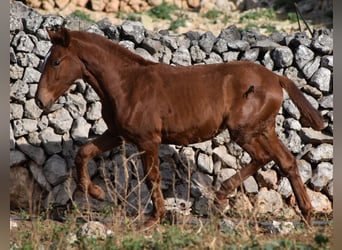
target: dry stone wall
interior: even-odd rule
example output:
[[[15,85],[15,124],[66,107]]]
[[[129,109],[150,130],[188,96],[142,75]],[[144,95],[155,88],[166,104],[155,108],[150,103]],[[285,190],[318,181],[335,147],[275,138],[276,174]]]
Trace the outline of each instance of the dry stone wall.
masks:
[[[293,79],[312,105],[321,112],[326,121],[326,128],[320,132],[301,126],[299,111],[285,93],[284,101],[276,120],[277,133],[286,146],[297,158],[301,177],[307,187],[315,212],[328,214],[332,213],[333,190],[333,30],[316,30],[312,38],[305,33],[288,34],[276,33],[266,36],[252,30],[240,31],[233,25],[226,28],[216,37],[209,31],[204,33],[190,32],[173,36],[165,30],[155,33],[146,30],[140,22],[127,21],[117,27],[104,20],[92,25],[74,18],[49,15],[43,16],[19,2],[12,2],[10,9],[10,150],[11,172],[11,207],[25,207],[29,202],[18,199],[29,196],[44,208],[53,205],[67,205],[71,199],[81,205],[86,201],[76,189],[74,157],[80,146],[106,130],[106,125],[101,117],[101,104],[98,96],[86,82],[79,80],[72,86],[70,92],[60,97],[50,113],[44,113],[35,105],[34,98],[40,75],[39,69],[50,46],[45,27],[64,25],[70,29],[79,29],[103,35],[132,51],[150,60],[175,65],[211,64],[237,60],[250,60],[263,65],[269,69]],[[211,140],[205,142],[182,147],[174,145],[162,145],[159,152],[162,187],[168,209],[188,213],[191,209],[199,214],[207,214],[211,187],[230,177],[250,161],[250,156],[231,140],[227,130]],[[88,169],[93,180],[104,188],[107,194],[106,201],[102,202],[91,200],[94,209],[100,209],[107,204],[117,203],[126,204],[126,209],[133,214],[142,209],[147,213],[151,208],[148,189],[144,183],[141,162],[135,146],[127,144],[104,154],[90,161]],[[277,164],[271,162],[247,179],[231,196],[231,209],[257,210],[259,214],[268,213],[276,215],[294,215],[291,201],[293,194],[289,181],[279,170]],[[23,183],[26,194],[22,195],[22,188],[17,188],[19,180],[32,180],[36,185],[34,190],[29,189],[30,185]]]

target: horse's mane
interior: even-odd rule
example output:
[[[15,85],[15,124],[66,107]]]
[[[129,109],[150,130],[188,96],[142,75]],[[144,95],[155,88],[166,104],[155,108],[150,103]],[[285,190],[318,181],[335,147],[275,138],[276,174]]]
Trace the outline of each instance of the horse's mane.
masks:
[[[105,50],[109,53],[114,53],[122,59],[129,61],[130,65],[136,63],[143,66],[155,64],[155,62],[150,61],[138,55],[123,47],[117,43],[105,37],[95,33],[86,32],[78,31],[71,31],[70,33],[72,38],[75,38],[80,41],[85,42],[89,41],[91,43],[105,48]]]

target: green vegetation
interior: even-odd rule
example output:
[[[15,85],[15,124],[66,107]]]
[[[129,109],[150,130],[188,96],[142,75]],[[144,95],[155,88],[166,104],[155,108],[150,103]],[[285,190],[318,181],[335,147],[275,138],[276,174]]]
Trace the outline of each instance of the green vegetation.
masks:
[[[152,17],[165,20],[173,20],[173,16],[175,12],[176,11],[180,9],[174,4],[170,4],[163,1],[163,3],[155,7],[151,8],[148,12],[148,14]]]
[[[269,20],[275,20],[276,18],[276,14],[274,9],[270,8],[266,9],[254,9],[250,11],[247,11],[241,15],[240,20],[242,22],[248,21],[261,19],[261,18]]]
[[[109,249],[117,250],[164,249],[225,249],[229,250],[242,249],[250,249],[254,250],[265,249],[269,250],[282,249],[331,249],[333,228],[332,224],[317,227],[307,228],[299,226],[288,234],[282,235],[269,233],[264,227],[259,227],[253,216],[235,213],[235,219],[242,219],[235,227],[222,226],[222,220],[211,215],[207,218],[191,215],[178,218],[178,224],[172,226],[167,222],[158,226],[153,230],[149,231],[139,230],[139,219],[123,215],[118,207],[105,207],[102,212],[91,215],[95,218],[106,219],[105,227],[113,233],[105,238],[80,237],[78,233],[84,222],[78,218],[87,219],[92,212],[85,212],[86,216],[75,210],[66,214],[67,220],[63,223],[46,219],[39,217],[30,221],[26,220],[18,221],[19,226],[10,232],[10,243],[11,249],[22,249],[26,250],[37,249]],[[269,220],[273,217],[263,217],[262,221]]]
[[[95,23],[95,21],[91,19],[89,15],[79,10],[75,10],[75,11],[71,13],[71,17],[72,16],[79,18],[81,20],[93,23]]]
[[[222,11],[215,9],[211,9],[213,10],[210,10],[203,15],[204,17],[209,19],[211,20],[215,20],[219,18],[223,13]]]

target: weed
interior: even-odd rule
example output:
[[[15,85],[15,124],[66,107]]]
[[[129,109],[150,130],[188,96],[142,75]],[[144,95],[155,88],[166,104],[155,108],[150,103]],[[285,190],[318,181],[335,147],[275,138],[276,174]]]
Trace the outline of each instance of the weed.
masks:
[[[297,21],[297,14],[294,12],[288,12],[287,17],[288,20],[292,23],[298,22]]]
[[[170,25],[169,29],[174,31],[175,30],[179,28],[180,27],[185,27],[185,23],[186,19],[184,17],[181,17],[177,18],[178,19],[172,21]]]
[[[175,4],[170,4],[163,1],[162,4],[159,5],[150,9],[148,12],[148,14],[152,17],[165,20],[172,20],[172,15],[175,11],[179,9]]]
[[[215,9],[212,9],[210,10],[203,15],[204,17],[209,19],[212,20],[216,20],[219,16],[223,14],[223,12],[219,10]]]
[[[79,10],[75,10],[75,11],[71,13],[71,16],[77,17],[81,20],[93,23],[94,23],[96,22],[92,19],[91,19],[89,15]]]
[[[261,18],[265,18],[269,20],[273,20],[276,18],[276,14],[274,10],[275,9],[269,8],[267,9],[260,9],[248,11],[241,15],[240,20],[242,22],[253,20],[257,20]]]

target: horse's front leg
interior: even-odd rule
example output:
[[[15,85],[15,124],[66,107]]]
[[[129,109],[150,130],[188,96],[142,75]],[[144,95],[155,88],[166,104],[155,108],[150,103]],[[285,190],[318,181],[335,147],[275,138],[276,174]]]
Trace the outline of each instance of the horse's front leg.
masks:
[[[139,145],[140,150],[144,151],[142,156],[142,160],[144,168],[144,173],[146,176],[146,183],[151,193],[151,197],[153,204],[153,213],[151,217],[145,223],[145,228],[149,228],[153,227],[158,223],[159,223],[161,219],[165,217],[165,213],[166,213],[163,196],[161,189],[161,177],[159,169],[159,162],[158,153],[159,143],[145,143]]]
[[[104,200],[105,194],[101,187],[97,185],[93,184],[89,176],[88,169],[88,164],[89,160],[96,156],[117,146],[121,145],[122,141],[118,136],[114,135],[108,130],[97,138],[87,143],[80,148],[76,156],[75,162],[77,171],[77,175],[78,179],[77,181],[78,186],[84,193],[89,194],[93,197],[100,200]]]

